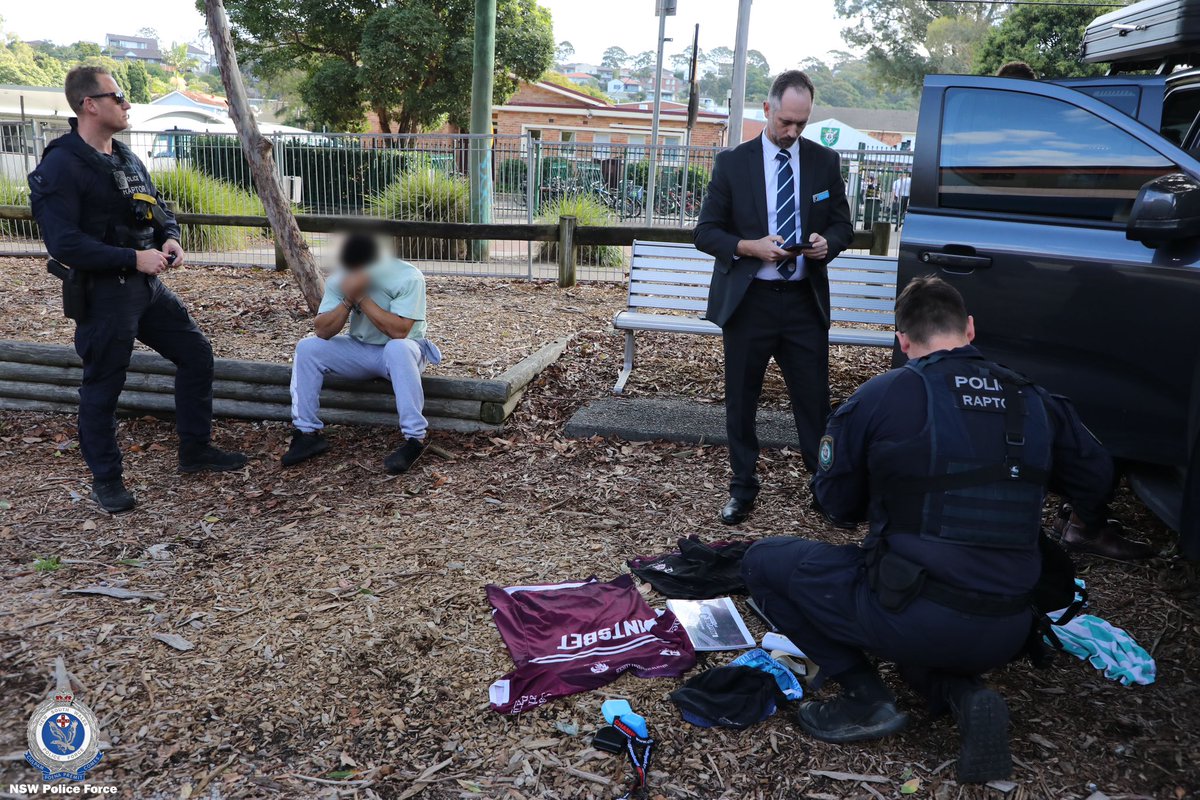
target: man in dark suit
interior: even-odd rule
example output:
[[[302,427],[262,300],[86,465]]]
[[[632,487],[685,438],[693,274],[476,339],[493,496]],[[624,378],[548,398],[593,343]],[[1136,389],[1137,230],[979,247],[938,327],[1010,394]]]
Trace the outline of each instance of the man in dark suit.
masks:
[[[814,88],[806,73],[793,70],[776,77],[764,107],[767,122],[763,135],[718,155],[694,236],[697,248],[716,257],[706,317],[722,328],[724,342],[727,428],[732,472],[730,498],[720,514],[725,524],[738,524],[748,517],[758,492],[756,413],[766,367],[773,356],[787,384],[804,462],[810,471],[816,471],[818,443],[829,411],[828,369],[829,289],[826,264],[849,245],[853,234],[838,153],[800,137],[812,111]]]

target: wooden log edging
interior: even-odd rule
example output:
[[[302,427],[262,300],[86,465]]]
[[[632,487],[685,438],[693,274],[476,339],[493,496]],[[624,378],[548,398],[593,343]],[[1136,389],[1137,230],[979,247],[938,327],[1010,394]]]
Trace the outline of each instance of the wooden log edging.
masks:
[[[563,354],[568,337],[547,344],[494,379],[452,378],[428,375],[422,379],[426,394],[425,413],[432,429],[466,432],[497,430],[516,408],[531,380]],[[0,409],[76,412],[82,371],[79,357],[70,346],[23,342],[0,341]],[[290,421],[290,366],[265,362],[216,359],[213,408],[216,416],[246,419]],[[392,385],[385,381],[350,381],[329,378],[321,395],[322,419],[328,423],[397,426]],[[174,366],[158,355],[135,351],[118,404],[119,412],[174,412]]]

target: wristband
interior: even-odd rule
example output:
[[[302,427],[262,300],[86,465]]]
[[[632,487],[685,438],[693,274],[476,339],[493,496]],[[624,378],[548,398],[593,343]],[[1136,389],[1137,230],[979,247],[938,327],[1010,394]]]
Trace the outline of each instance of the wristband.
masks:
[[[350,302],[347,298],[343,298],[342,304],[350,311],[354,311],[358,309],[357,305]]]

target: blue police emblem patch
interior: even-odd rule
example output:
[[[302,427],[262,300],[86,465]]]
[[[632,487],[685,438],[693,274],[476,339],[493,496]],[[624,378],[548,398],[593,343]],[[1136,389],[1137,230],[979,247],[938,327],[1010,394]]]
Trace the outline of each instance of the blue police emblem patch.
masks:
[[[834,459],[834,438],[830,435],[824,435],[820,441],[818,455],[819,466],[821,470],[827,471],[832,467]]]
[[[29,749],[25,754],[25,761],[42,772],[43,780],[48,781],[64,778],[74,781],[83,781],[86,773],[100,761],[98,724],[94,713],[71,694],[58,693],[38,705],[30,719],[27,729],[27,741]]]

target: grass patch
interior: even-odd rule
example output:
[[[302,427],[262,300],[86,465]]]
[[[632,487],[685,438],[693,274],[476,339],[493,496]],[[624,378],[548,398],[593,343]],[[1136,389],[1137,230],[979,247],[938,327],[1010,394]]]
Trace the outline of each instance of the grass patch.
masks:
[[[30,206],[30,193],[27,182],[15,180],[0,174],[0,205]],[[7,237],[35,239],[39,237],[38,227],[35,222],[20,220],[0,220],[0,236]]]
[[[543,207],[543,213],[539,218],[540,222],[557,224],[560,217],[575,216],[579,226],[602,226],[615,224],[614,216],[603,203],[584,193],[560,198]],[[576,263],[582,266],[593,266],[616,269],[624,267],[624,253],[622,248],[610,245],[588,245],[574,247]],[[539,246],[539,257],[544,260],[553,261],[558,259],[558,242],[542,242]]]
[[[152,173],[152,178],[155,186],[175,213],[187,213],[242,215],[265,215],[262,203],[255,193],[244,190],[233,184],[209,176],[192,167],[176,167]],[[182,225],[182,245],[186,251],[226,251],[240,249],[252,238],[263,236],[262,229],[204,225]]]
[[[57,571],[62,565],[61,561],[59,556],[52,556],[47,558],[40,557],[36,559],[33,565],[35,571],[40,573]]]
[[[465,222],[469,220],[470,206],[470,187],[467,179],[451,175],[436,169],[421,167],[403,175],[379,192],[370,196],[367,202],[368,213],[389,219],[434,222]],[[425,237],[396,237],[397,256],[409,259],[464,259],[467,254],[468,244],[466,240]]]

